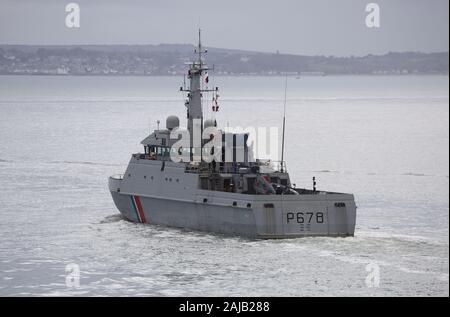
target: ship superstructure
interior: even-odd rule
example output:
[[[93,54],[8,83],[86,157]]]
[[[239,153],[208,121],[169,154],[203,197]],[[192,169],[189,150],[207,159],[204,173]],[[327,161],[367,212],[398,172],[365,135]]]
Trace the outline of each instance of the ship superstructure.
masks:
[[[221,130],[213,118],[204,119],[202,104],[204,94],[212,94],[212,112],[218,112],[218,88],[201,85],[203,80],[208,82],[208,68],[202,59],[206,51],[202,46],[199,30],[199,43],[195,51],[198,60],[190,64],[187,75],[189,86],[183,86],[179,89],[187,94],[186,106],[187,130],[181,129],[179,117],[169,116],[166,121],[166,128],[156,130],[143,140],[144,152],[133,154],[124,174],[110,177],[109,188],[116,206],[125,218],[134,222],[154,224],[211,232],[260,238],[286,238],[308,236],[354,236],[356,213],[356,205],[352,194],[336,193],[316,190],[315,186],[311,189],[296,188],[291,182],[285,163],[253,159],[252,150],[247,144],[249,135],[245,133],[231,133]]]

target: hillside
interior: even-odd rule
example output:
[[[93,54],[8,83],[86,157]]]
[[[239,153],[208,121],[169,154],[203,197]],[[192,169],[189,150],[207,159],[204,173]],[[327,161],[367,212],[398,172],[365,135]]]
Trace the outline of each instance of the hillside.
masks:
[[[192,45],[184,44],[161,44],[159,45],[92,45],[70,46],[34,46],[0,45],[0,74],[27,74],[90,75],[179,75],[185,72],[185,63],[190,61],[194,58]],[[214,65],[215,75],[278,75],[286,73],[293,75],[351,75],[366,74],[449,74],[449,52],[433,53],[407,52],[399,53],[390,53],[383,55],[370,55],[359,57],[308,56],[274,53],[266,53],[214,48],[209,48],[207,61],[210,66]]]

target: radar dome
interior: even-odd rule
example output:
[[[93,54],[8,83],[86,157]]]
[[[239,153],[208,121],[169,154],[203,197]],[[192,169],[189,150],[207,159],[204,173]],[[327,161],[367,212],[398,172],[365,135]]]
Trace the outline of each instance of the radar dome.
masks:
[[[174,115],[170,116],[169,116],[166,121],[166,128],[169,130],[171,130],[175,128],[179,127],[179,118],[176,116],[172,116]]]

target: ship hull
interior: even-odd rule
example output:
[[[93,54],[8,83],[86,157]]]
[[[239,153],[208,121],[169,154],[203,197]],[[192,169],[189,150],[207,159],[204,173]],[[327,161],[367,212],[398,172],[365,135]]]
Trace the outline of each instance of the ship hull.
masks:
[[[241,195],[237,196],[231,193],[198,191],[191,200],[165,197],[134,194],[121,192],[115,180],[110,187],[112,197],[117,208],[126,219],[133,222],[159,225],[215,233],[265,239],[305,237],[310,236],[354,236],[356,211],[353,195],[347,194],[307,195]]]
[[[116,206],[123,216],[123,217],[132,222],[161,225],[179,228],[233,235],[252,236],[256,236],[256,231],[254,218],[251,210],[240,210],[222,206],[201,205],[194,203],[190,203],[174,200],[120,194],[112,192],[113,199]],[[139,200],[142,208],[141,211],[136,205],[135,200]],[[140,216],[144,213],[144,217]]]

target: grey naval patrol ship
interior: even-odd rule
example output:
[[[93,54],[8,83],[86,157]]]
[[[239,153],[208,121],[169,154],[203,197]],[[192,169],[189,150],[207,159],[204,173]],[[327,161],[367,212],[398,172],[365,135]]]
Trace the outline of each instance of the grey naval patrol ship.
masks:
[[[186,100],[188,141],[186,147],[178,146],[182,132],[179,126],[179,119],[175,116],[167,117],[166,129],[157,129],[141,142],[144,147],[144,153],[134,153],[124,174],[109,177],[109,189],[115,204],[123,216],[132,222],[153,224],[216,233],[266,239],[275,238],[290,238],[310,236],[354,236],[356,209],[354,195],[316,190],[315,186],[311,189],[296,188],[291,182],[283,160],[274,165],[262,160],[251,158],[252,147],[247,145],[248,134],[231,133],[217,129],[217,121],[212,119],[204,119],[202,109],[203,92],[211,92],[217,101],[217,88],[205,89],[204,82],[208,69],[203,61],[206,51],[202,48],[199,31],[199,44],[195,51],[198,60],[189,64],[188,75],[189,85],[179,88],[188,95]],[[202,135],[206,129],[216,128],[215,141],[219,146],[207,148],[206,143],[209,139],[196,142],[193,137],[197,128]],[[217,152],[210,161],[203,159],[207,151],[213,154],[215,148]],[[183,154],[183,160],[173,160],[174,154]],[[213,110],[218,111],[218,104],[213,104]],[[224,153],[231,148],[231,155]]]

